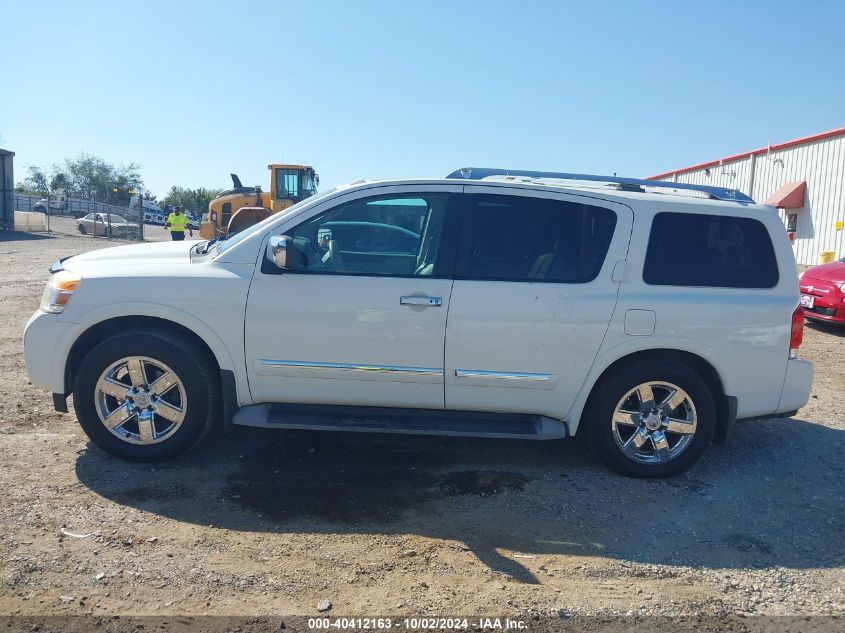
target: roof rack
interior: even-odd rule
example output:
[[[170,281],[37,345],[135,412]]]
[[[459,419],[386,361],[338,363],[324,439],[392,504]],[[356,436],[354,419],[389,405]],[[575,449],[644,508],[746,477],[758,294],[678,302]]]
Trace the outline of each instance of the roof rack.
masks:
[[[479,180],[495,176],[506,176],[523,177],[531,179],[551,179],[589,181],[618,184],[623,190],[628,191],[644,192],[643,187],[694,191],[706,194],[710,199],[748,203],[755,203],[751,197],[737,190],[719,187],[666,181],[639,179],[624,177],[569,173],[469,167],[459,169],[449,174],[446,178]]]

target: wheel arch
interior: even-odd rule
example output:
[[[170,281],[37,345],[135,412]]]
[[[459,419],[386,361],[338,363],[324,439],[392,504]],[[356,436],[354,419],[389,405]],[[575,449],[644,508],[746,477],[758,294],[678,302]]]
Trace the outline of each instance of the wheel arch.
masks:
[[[85,356],[100,342],[108,336],[130,330],[144,327],[167,331],[179,334],[198,346],[207,355],[218,373],[223,368],[230,367],[230,363],[223,362],[207,342],[194,331],[182,324],[165,318],[142,315],[110,317],[90,325],[73,343],[65,361],[64,382],[68,390],[73,384],[78,367]]]
[[[581,429],[580,419],[596,389],[609,374],[621,366],[642,361],[646,359],[653,360],[658,359],[683,363],[696,371],[706,382],[712,393],[717,412],[717,427],[715,439],[721,442],[725,440],[735,417],[736,406],[733,398],[727,395],[723,378],[713,364],[703,356],[691,351],[668,348],[650,348],[630,352],[616,358],[604,366],[592,381],[570,411],[569,420],[570,429],[575,425],[572,435],[577,435]]]

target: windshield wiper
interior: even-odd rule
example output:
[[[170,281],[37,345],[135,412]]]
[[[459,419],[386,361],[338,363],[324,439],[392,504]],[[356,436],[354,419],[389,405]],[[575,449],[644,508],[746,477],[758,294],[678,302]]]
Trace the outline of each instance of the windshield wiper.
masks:
[[[198,254],[207,254],[211,247],[216,243],[221,242],[227,240],[230,236],[229,234],[220,236],[214,238],[210,240],[205,243],[205,247],[201,252],[198,246]]]

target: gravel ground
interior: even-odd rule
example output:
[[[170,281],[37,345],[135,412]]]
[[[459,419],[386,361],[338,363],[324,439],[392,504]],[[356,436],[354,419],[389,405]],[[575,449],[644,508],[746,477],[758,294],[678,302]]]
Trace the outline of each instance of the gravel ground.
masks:
[[[812,401],[794,418],[739,423],[728,447],[715,447],[686,475],[667,481],[629,480],[608,473],[579,442],[532,442],[266,431],[238,428],[224,438],[215,438],[179,462],[138,466],[111,459],[88,443],[72,415],[53,412],[49,395],[27,383],[22,354],[22,328],[38,303],[49,265],[56,258],[109,244],[80,237],[25,239],[16,234],[0,237],[0,316],[4,325],[0,343],[0,615],[87,615],[317,614],[320,600],[330,601],[329,615],[501,614],[515,617],[600,618],[623,616],[741,617],[746,626],[758,616],[845,615],[845,330],[808,326],[801,354],[817,363]]]

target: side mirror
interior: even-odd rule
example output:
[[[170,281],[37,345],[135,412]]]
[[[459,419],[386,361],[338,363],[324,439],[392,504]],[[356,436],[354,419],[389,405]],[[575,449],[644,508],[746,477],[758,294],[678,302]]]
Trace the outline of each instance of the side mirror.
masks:
[[[294,270],[303,268],[302,261],[303,259],[301,254],[295,246],[293,238],[286,235],[280,236],[272,236],[267,247],[267,259],[280,270]]]

